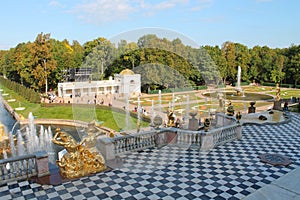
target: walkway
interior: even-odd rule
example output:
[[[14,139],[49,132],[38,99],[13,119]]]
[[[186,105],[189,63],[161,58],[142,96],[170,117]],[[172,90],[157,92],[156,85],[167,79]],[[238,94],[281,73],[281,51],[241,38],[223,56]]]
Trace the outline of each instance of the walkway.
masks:
[[[203,152],[192,146],[184,146],[168,145],[160,149],[155,148],[133,153],[120,157],[118,166],[109,171],[55,185],[42,185],[29,181],[14,182],[0,186],[0,199],[100,199],[246,199],[261,199],[262,195],[270,199],[300,199],[299,179],[300,173],[300,115],[292,114],[292,121],[286,124],[272,125],[248,125],[243,127],[243,140],[234,141],[218,147],[208,152]],[[294,162],[287,167],[270,165],[261,162],[258,156],[265,153],[275,153],[287,156]],[[286,184],[287,178],[290,184]]]

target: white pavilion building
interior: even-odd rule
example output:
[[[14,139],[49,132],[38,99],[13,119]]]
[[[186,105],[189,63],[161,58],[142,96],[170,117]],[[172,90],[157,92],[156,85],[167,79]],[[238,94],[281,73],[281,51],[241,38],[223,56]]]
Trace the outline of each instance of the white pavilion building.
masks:
[[[120,74],[115,74],[113,78],[109,76],[109,80],[94,81],[76,82],[70,82],[58,83],[58,96],[63,98],[67,97],[84,96],[91,96],[103,94],[120,94],[121,96],[128,93],[131,96],[138,96],[141,92],[141,74],[135,74],[132,70],[126,69],[122,71],[121,70]]]

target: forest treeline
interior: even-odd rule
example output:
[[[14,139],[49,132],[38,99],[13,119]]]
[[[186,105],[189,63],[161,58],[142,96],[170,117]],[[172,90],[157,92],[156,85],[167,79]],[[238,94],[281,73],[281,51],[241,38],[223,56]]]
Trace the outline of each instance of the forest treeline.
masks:
[[[72,41],[71,43],[67,40],[59,41],[50,37],[50,34],[39,33],[34,42],[20,43],[15,47],[8,50],[0,50],[0,73],[3,77],[40,92],[45,91],[46,81],[49,88],[56,89],[57,83],[68,79],[68,70],[73,68],[88,67],[92,68],[93,72],[92,79],[94,80],[105,79],[126,68],[142,74],[142,84],[144,90],[155,89],[163,89],[196,86],[208,84],[228,84],[235,83],[237,78],[237,66],[241,66],[242,70],[242,81],[246,82],[291,84],[293,86],[299,86],[300,78],[300,45],[292,45],[287,48],[271,48],[267,46],[256,46],[250,48],[242,44],[228,41],[224,42],[221,46],[202,46],[198,48],[189,46],[182,43],[180,39],[169,40],[165,38],[159,38],[155,35],[151,34],[140,37],[137,42],[129,42],[122,40],[115,44],[107,39],[100,37],[94,40],[86,42],[82,45],[77,41]]]

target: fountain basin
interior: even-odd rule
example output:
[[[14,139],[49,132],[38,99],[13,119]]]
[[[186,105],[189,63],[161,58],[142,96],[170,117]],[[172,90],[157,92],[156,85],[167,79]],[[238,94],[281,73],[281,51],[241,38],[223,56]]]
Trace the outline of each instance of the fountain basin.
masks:
[[[223,94],[225,99],[232,100],[252,101],[267,100],[273,100],[273,96],[265,94],[253,93],[249,93],[245,92],[242,96],[238,95],[237,96],[235,91],[234,93],[233,91],[231,92],[224,92]],[[210,92],[206,93],[203,93],[204,96],[214,98],[218,98],[218,93],[221,93],[219,92]]]
[[[242,123],[249,124],[277,124],[286,122],[289,119],[287,118],[286,118],[283,112],[275,110],[271,110],[273,111],[267,111],[256,113],[252,113],[244,115],[243,116],[241,120]],[[265,116],[266,118],[266,120],[260,120],[259,117],[261,116]]]

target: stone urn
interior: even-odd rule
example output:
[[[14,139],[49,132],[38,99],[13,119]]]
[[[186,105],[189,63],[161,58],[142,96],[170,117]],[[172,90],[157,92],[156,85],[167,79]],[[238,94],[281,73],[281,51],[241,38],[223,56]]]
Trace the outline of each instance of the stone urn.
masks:
[[[255,100],[254,102],[250,102],[250,107],[248,107],[248,113],[255,113],[256,109],[254,106],[256,104]]]
[[[196,110],[192,110],[194,111],[189,112],[189,115],[192,117],[187,121],[189,121],[188,125],[188,129],[190,130],[194,130],[194,131],[198,130],[199,126],[199,123],[197,119],[195,118],[197,114],[198,114]]]
[[[163,122],[163,120],[161,116],[157,115],[156,115],[153,120],[153,124],[155,128],[159,128],[159,126],[161,126]]]
[[[194,117],[198,114],[196,110],[192,110],[194,111],[190,111],[189,114],[192,118],[196,118]]]

